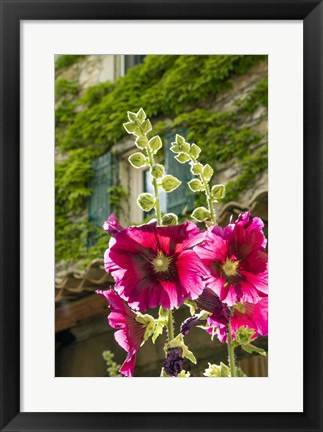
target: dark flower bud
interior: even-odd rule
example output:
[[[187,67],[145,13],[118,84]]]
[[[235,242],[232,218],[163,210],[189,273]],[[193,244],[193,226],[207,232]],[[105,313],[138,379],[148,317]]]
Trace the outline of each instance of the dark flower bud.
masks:
[[[181,348],[177,347],[178,348],[171,348],[168,350],[166,359],[164,361],[163,365],[164,369],[168,376],[172,376],[175,377],[182,371],[184,358],[183,357],[183,351]]]
[[[186,336],[188,334],[192,327],[194,327],[198,325],[203,324],[203,322],[200,318],[199,320],[199,316],[192,316],[188,318],[181,324],[180,331],[183,335],[184,336]]]

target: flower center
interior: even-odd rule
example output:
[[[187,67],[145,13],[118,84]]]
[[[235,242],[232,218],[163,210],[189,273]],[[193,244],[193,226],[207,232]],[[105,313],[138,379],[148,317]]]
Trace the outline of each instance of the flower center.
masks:
[[[239,265],[239,261],[231,261],[230,259],[226,259],[225,263],[222,266],[224,272],[227,277],[234,276],[235,276],[238,274],[238,270],[237,270]]]
[[[156,257],[152,262],[154,269],[157,272],[166,272],[169,268],[169,266],[171,262],[171,258],[165,256],[160,252],[159,251]]]

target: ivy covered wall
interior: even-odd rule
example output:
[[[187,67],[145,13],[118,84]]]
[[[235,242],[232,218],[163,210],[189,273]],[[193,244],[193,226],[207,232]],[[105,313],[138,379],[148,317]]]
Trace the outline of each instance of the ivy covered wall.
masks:
[[[267,109],[268,99],[267,56],[194,56],[150,55],[145,57],[144,63],[129,70],[126,75],[113,82],[108,81],[91,86],[86,89],[81,85],[77,71],[82,70],[82,63],[88,61],[86,56],[61,56],[56,63],[56,83],[55,87],[56,103],[55,115],[56,123],[56,153],[57,157],[55,186],[56,190],[56,261],[69,263],[82,260],[86,263],[95,258],[101,257],[107,242],[106,236],[101,238],[96,245],[89,247],[88,237],[98,229],[88,222],[86,215],[87,198],[91,195],[90,181],[93,175],[92,162],[118,142],[129,139],[122,127],[128,110],[136,111],[142,106],[152,121],[155,133],[164,134],[166,129],[176,131],[179,127],[187,129],[187,140],[202,146],[204,158],[215,168],[216,182],[226,181],[227,187],[226,201],[236,200],[240,202],[246,194],[252,195],[252,190],[267,168]],[[112,195],[112,201],[118,199]]]

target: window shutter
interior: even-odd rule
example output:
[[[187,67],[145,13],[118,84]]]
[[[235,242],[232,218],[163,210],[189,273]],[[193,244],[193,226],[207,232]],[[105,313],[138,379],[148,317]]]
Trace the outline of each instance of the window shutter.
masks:
[[[92,191],[88,204],[89,219],[93,224],[101,227],[104,222],[112,211],[109,200],[108,191],[110,187],[114,185],[114,163],[112,153],[108,152],[94,161],[92,164],[94,174],[90,184]]]
[[[195,206],[195,194],[188,188],[187,182],[192,179],[192,174],[190,171],[190,167],[189,163],[181,164],[174,158],[175,154],[170,150],[171,144],[175,139],[175,132],[167,132],[164,137],[165,151],[165,161],[166,173],[177,177],[182,183],[177,189],[172,192],[167,194],[167,212],[171,212],[179,215],[191,212]],[[180,129],[177,133],[185,137],[186,131],[185,129]]]

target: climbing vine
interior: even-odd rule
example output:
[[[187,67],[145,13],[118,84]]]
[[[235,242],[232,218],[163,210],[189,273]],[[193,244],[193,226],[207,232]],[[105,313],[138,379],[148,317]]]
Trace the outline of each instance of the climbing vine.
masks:
[[[266,59],[266,56],[194,56],[150,55],[145,57],[145,62],[131,69],[114,83],[102,83],[92,87],[81,93],[76,83],[60,77],[59,72],[80,60],[81,56],[60,56],[56,62],[56,145],[64,157],[62,161],[56,163],[56,241],[57,245],[56,256],[57,261],[69,259],[76,260],[91,256],[91,252],[101,254],[101,249],[97,252],[95,244],[89,248],[86,238],[93,228],[82,222],[74,222],[75,215],[81,215],[85,208],[87,199],[91,193],[89,182],[93,174],[91,165],[93,160],[106,152],[125,135],[122,125],[127,110],[137,111],[141,105],[145,107],[148,116],[160,119],[155,128],[156,133],[163,134],[166,128],[173,130],[182,125],[188,132],[186,138],[203,146],[205,159],[222,163],[237,158],[242,168],[242,172],[235,182],[229,182],[226,199],[234,199],[267,165],[267,152],[263,146],[259,145],[264,137],[251,126],[245,126],[245,119],[260,107],[267,107],[267,79],[261,79],[247,96],[233,104],[229,111],[213,112],[211,108],[217,95],[231,87],[233,78],[246,72],[255,64]],[[120,202],[120,191],[113,188],[109,192],[111,201]],[[107,243],[100,245],[100,236],[97,247],[104,249]],[[267,113],[265,108],[263,116],[266,117]],[[165,120],[172,118],[172,123]],[[74,57],[69,59],[63,57]]]

